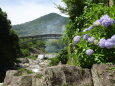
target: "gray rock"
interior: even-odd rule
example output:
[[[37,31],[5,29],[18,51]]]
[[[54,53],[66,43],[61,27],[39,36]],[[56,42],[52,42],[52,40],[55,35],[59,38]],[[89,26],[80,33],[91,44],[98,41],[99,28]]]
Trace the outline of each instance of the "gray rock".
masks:
[[[90,69],[82,68],[74,66],[64,65],[60,65],[56,66],[48,67],[44,70],[43,71],[38,73],[28,74],[25,72],[24,71],[21,75],[19,71],[13,70],[7,71],[6,76],[4,80],[4,84],[6,84],[10,86],[115,86],[115,65],[100,64],[97,64],[93,65],[93,66],[91,70]]]
[[[89,69],[83,69],[79,67],[73,66],[63,65],[59,65],[61,66],[56,66],[47,68],[43,73],[43,76],[39,78],[34,78],[33,82],[32,83],[34,82],[34,85],[31,86],[62,86],[66,85],[71,86],[93,86],[92,83],[91,73]]]
[[[32,86],[32,76],[30,75],[24,75],[22,76],[17,76],[13,77],[12,82],[11,81],[10,86]]]
[[[12,86],[32,86],[32,75],[27,75],[29,74],[19,76],[19,71],[13,70],[9,70],[8,72],[7,70],[6,76],[4,80],[4,84],[6,84]]]
[[[91,72],[92,70],[92,74],[94,86],[115,86],[115,65],[101,64],[97,64],[93,65]]]
[[[18,58],[19,61],[22,61],[20,62],[24,64],[25,63],[29,63],[29,59],[27,58]]]
[[[10,84],[11,83],[14,76],[17,72],[16,70],[9,70],[6,72],[6,76],[4,80],[4,84]]]
[[[7,72],[6,77],[4,81],[4,84],[7,84],[11,86],[59,86],[68,85],[72,86],[70,85],[80,86],[85,85],[92,86],[92,82],[90,70],[88,69],[83,69],[79,67],[66,65],[58,65],[60,66],[55,66],[46,68],[43,72],[39,73],[35,74],[37,73],[30,75],[23,75],[19,76],[18,73],[18,71],[15,72],[13,71],[12,70]]]

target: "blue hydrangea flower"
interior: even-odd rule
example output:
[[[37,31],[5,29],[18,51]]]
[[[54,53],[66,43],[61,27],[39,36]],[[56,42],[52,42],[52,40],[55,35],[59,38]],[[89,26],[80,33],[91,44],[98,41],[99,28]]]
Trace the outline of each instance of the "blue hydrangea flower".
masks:
[[[74,44],[76,44],[80,41],[81,37],[80,36],[76,36],[72,39],[74,40]]]
[[[91,26],[88,28],[83,30],[83,32],[90,31],[92,28],[93,30],[93,26]]]
[[[96,20],[93,24],[93,26],[97,26],[101,25],[100,20]]]
[[[107,41],[113,43],[113,46],[115,46],[115,40],[111,38],[113,38],[114,37],[107,39]]]
[[[108,40],[107,38],[107,41],[113,43],[113,41],[110,37]]]
[[[108,16],[109,15],[105,15],[100,18],[100,22],[102,26],[107,27],[113,24],[115,21]]]
[[[85,53],[90,56],[91,55],[95,52],[91,49],[88,49],[88,51],[87,49]]]
[[[86,33],[83,37],[84,40],[88,39],[90,36],[87,34]]]
[[[94,37],[89,37],[88,40],[89,43],[93,43],[95,39]]]
[[[110,42],[111,41],[106,41],[105,43],[105,47],[109,49],[114,47],[114,43]]]
[[[104,39],[100,39],[99,44],[99,45],[101,48],[105,48],[105,45],[106,39],[102,38]]]
[[[101,22],[106,19],[107,19],[111,18],[106,14],[107,15],[102,16],[99,21]]]
[[[93,29],[93,26],[89,26],[91,27],[87,28],[87,31],[91,31],[89,30]]]
[[[115,44],[115,36],[114,34],[111,38],[111,39]]]

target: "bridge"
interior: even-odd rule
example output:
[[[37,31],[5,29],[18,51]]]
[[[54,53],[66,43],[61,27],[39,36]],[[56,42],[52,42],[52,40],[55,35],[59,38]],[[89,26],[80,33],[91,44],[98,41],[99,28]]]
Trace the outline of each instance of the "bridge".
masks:
[[[23,39],[31,39],[22,43],[19,44],[25,44],[25,43],[37,40],[52,39],[57,39],[61,38],[62,34],[42,34],[40,35],[27,36],[22,36],[18,38]]]
[[[40,35],[27,36],[18,37],[21,39],[25,39],[29,38],[36,39],[34,38],[41,39],[58,39],[63,35],[61,34],[42,34]]]

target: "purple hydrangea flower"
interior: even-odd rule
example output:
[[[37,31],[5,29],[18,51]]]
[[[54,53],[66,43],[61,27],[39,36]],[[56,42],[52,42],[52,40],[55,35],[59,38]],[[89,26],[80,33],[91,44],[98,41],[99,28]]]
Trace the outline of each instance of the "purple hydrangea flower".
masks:
[[[88,51],[87,49],[85,53],[90,56],[91,55],[95,52],[91,49],[88,49]]]
[[[115,36],[114,34],[111,38],[111,39],[115,44]]]
[[[86,33],[83,37],[84,40],[88,39],[89,37],[88,33],[87,35]]]
[[[101,22],[106,19],[107,19],[111,18],[106,14],[107,15],[102,16],[99,21]]]
[[[93,43],[95,39],[94,37],[89,37],[88,40],[89,43]]]
[[[113,41],[110,37],[108,40],[107,38],[107,41],[113,43]]]
[[[105,47],[109,49],[114,47],[114,43],[110,42],[111,41],[106,41],[105,43]]]
[[[91,27],[87,28],[87,31],[91,31],[89,30],[93,29],[93,26],[89,26]]]
[[[91,26],[88,28],[83,30],[83,32],[90,31],[92,28],[93,30],[93,26]]]
[[[105,46],[106,39],[100,39],[99,44],[100,47],[102,48],[106,47]]]
[[[114,38],[112,37],[108,39],[107,40],[107,41],[113,43],[114,47],[115,45],[115,40],[111,38]]]
[[[100,22],[102,26],[107,27],[113,24],[115,21],[107,15],[105,15],[100,18]]]
[[[109,49],[114,47],[115,45],[114,41],[113,40],[109,38],[110,39],[105,40],[107,39],[101,39],[99,43],[99,46],[102,48],[108,48]]]
[[[100,20],[96,20],[93,24],[93,26],[97,26],[101,25]]]
[[[80,36],[76,36],[72,39],[74,40],[74,44],[76,44],[80,41],[81,37]]]

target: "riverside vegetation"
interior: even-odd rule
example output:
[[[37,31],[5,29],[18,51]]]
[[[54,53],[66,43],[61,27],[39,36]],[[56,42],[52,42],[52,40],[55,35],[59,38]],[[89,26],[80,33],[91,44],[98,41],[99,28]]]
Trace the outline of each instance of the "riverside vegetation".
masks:
[[[10,70],[16,61],[16,59],[19,55],[20,49],[19,51],[19,46],[18,41],[19,41],[18,37],[12,29],[11,31],[11,24],[10,20],[7,19],[7,14],[5,12],[4,13],[0,7],[0,81],[2,81],[5,75],[5,73],[9,68]]]
[[[115,9],[114,0],[85,0],[83,1],[79,0],[62,0],[66,6],[66,7],[57,6],[63,13],[65,13],[69,14],[70,18],[70,20],[66,27],[65,35],[64,40],[67,46],[65,51],[69,51],[66,54],[62,51],[61,52],[60,56],[61,57],[54,58],[52,61],[53,65],[58,62],[63,62],[64,59],[59,59],[61,58],[65,58],[67,59],[65,63],[69,64],[83,67],[87,68],[91,68],[93,64],[100,63],[108,63],[115,64],[115,43],[114,45],[115,39],[114,40],[115,34]],[[79,3],[80,5],[76,4]],[[61,55],[61,54],[65,54],[64,55]]]
[[[64,7],[58,6],[58,10],[59,9],[64,13],[68,14],[70,16],[70,20],[66,27],[66,30],[64,34],[65,34],[63,39],[66,45],[66,47],[59,52],[57,56],[57,57],[50,59],[51,61],[50,65],[56,65],[60,63],[61,62],[62,64],[66,64],[83,67],[84,68],[91,68],[93,64],[98,64],[102,63],[109,64],[115,64],[115,16],[115,4],[114,0],[83,0],[85,1],[77,0],[62,0],[66,6],[67,7]],[[29,50],[30,47],[34,48],[36,47],[38,48],[39,47],[44,51],[45,46],[44,41],[40,41],[30,42],[24,45],[20,46],[19,45],[19,39],[17,35],[11,29],[10,21],[7,18],[7,16],[5,12],[3,12],[0,8],[0,38],[1,36],[0,42],[1,52],[0,71],[0,77],[1,81],[2,81],[5,75],[5,73],[8,69],[12,69],[12,67],[16,61],[16,58],[20,56],[25,57],[30,55]],[[115,69],[114,67],[110,68],[110,69],[114,70]],[[21,47],[21,51],[20,53],[20,49]],[[40,77],[42,76],[37,76]]]

